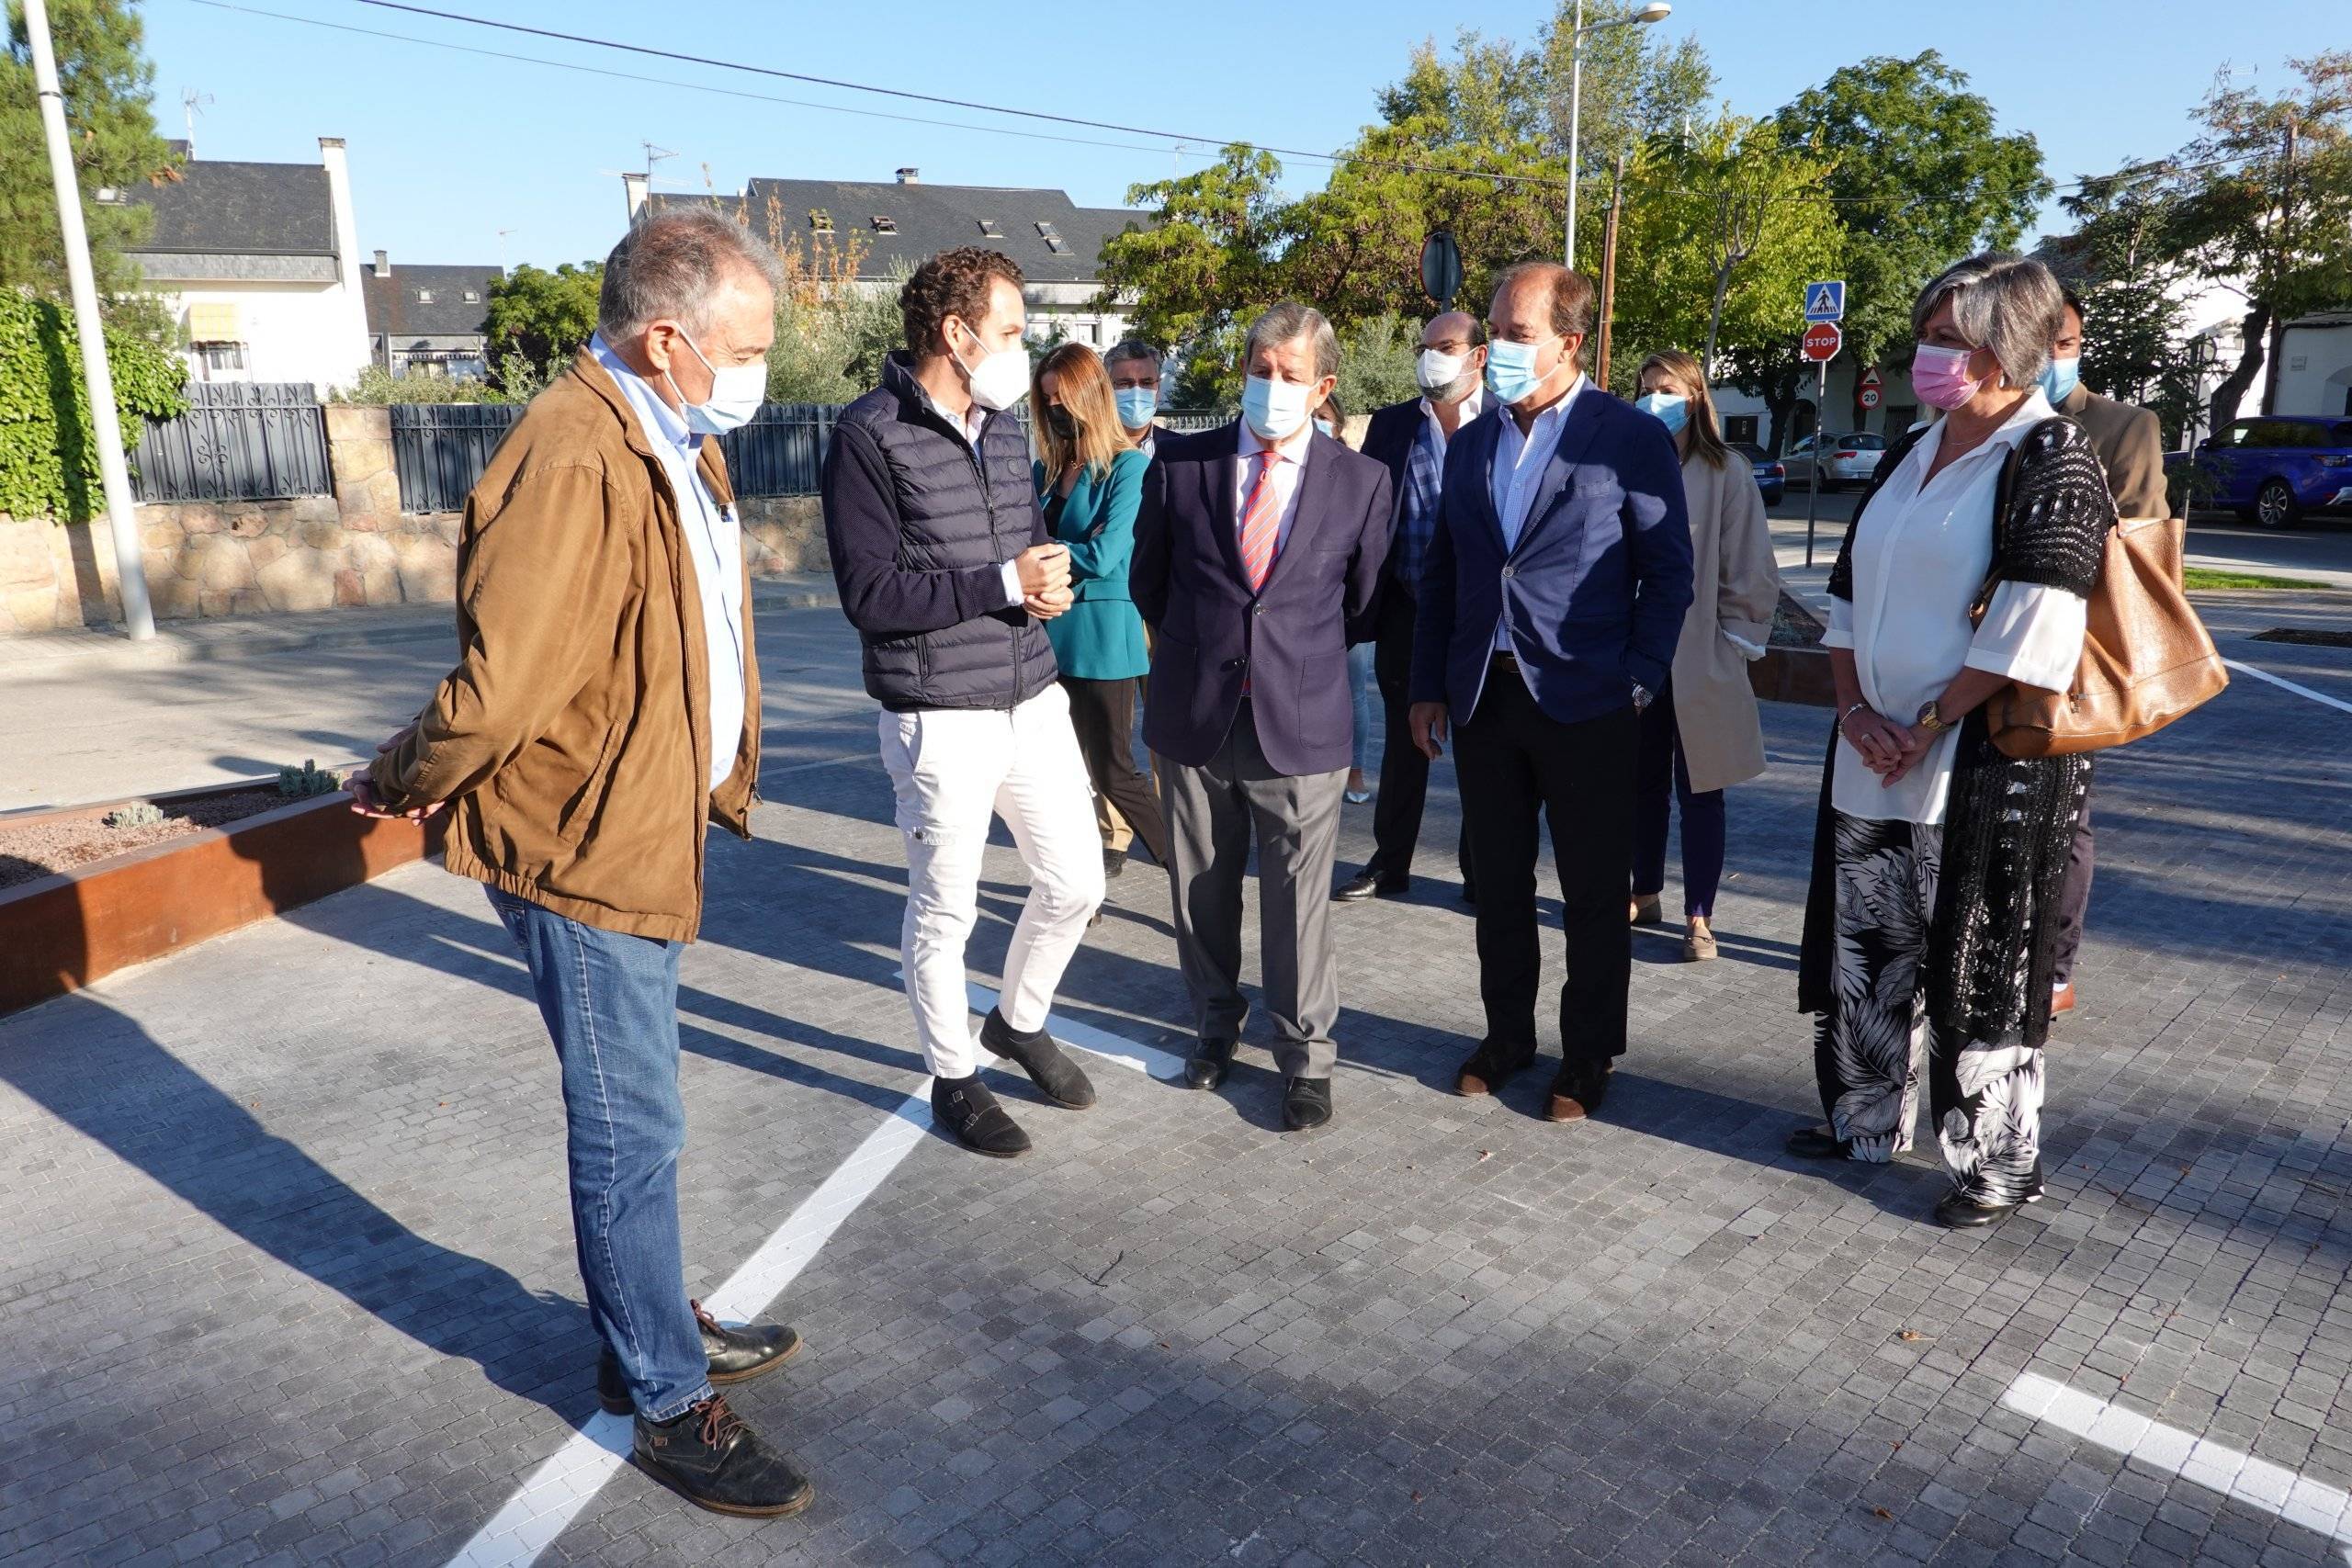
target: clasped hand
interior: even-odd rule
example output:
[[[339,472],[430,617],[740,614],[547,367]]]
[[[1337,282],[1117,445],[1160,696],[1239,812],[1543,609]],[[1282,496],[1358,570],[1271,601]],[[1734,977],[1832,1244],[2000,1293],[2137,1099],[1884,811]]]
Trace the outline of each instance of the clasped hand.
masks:
[[[1853,746],[1867,767],[1881,776],[1883,787],[1891,787],[1913,772],[1935,741],[1935,734],[1921,728],[1896,723],[1873,711],[1865,708],[1852,713],[1839,726],[1849,744]]]
[[[398,811],[389,808],[376,793],[367,766],[363,765],[352,771],[344,783],[351,797],[350,807],[355,813],[370,818],[423,821],[438,813],[445,803],[436,801],[411,810]],[[389,753],[399,748],[415,729],[413,722],[377,745],[378,754]]]
[[[1023,604],[1029,614],[1040,619],[1052,619],[1068,610],[1073,601],[1068,547],[1060,544],[1048,543],[1032,546],[1014,559],[1023,597]]]

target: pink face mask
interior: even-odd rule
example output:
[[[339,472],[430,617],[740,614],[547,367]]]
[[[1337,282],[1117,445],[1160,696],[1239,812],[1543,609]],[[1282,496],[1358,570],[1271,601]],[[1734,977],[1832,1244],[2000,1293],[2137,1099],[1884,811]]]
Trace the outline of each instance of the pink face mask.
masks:
[[[1917,348],[1909,374],[1914,389],[1924,401],[1947,412],[1966,404],[1977,390],[1982,381],[1968,375],[1967,365],[1973,351],[1921,344]]]

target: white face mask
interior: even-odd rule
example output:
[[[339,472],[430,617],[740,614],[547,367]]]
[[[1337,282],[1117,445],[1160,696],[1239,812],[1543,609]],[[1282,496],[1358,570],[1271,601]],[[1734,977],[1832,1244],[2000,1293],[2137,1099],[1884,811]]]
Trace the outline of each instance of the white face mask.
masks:
[[[680,339],[712,375],[713,389],[702,403],[688,402],[665,367],[663,374],[679,398],[688,428],[698,434],[719,435],[748,423],[764,401],[767,383],[767,367],[763,359],[749,365],[721,368],[712,365],[681,327]]]
[[[1026,350],[1018,344],[983,355],[977,366],[968,365],[951,346],[951,354],[968,379],[968,389],[974,403],[984,410],[994,412],[1009,408],[1028,393],[1030,364]]]
[[[1261,441],[1278,443],[1286,440],[1306,423],[1309,413],[1309,386],[1252,376],[1246,380],[1242,402],[1244,415],[1251,430]]]
[[[1447,355],[1435,347],[1421,351],[1417,367],[1417,381],[1423,392],[1431,395],[1447,390],[1462,378],[1466,364],[1466,355]]]

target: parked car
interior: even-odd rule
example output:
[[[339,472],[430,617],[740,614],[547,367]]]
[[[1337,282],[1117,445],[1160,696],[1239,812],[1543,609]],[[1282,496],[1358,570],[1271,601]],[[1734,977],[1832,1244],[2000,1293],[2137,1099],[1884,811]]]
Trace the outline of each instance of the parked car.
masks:
[[[1832,493],[1846,484],[1866,484],[1873,476],[1888,445],[1884,436],[1869,433],[1849,433],[1831,435],[1822,444],[1824,474],[1822,489]],[[1813,483],[1816,436],[1809,435],[1796,442],[1782,457],[1788,483]]]
[[[2225,507],[2267,529],[2296,527],[2308,513],[2328,508],[2352,508],[2352,418],[2256,416],[2239,419],[2190,452],[2167,453],[2165,465],[2176,496],[2188,507]]]
[[[1779,504],[1785,496],[1786,472],[1784,466],[1755,443],[1736,442],[1728,444],[1750,461],[1754,476],[1766,505]]]

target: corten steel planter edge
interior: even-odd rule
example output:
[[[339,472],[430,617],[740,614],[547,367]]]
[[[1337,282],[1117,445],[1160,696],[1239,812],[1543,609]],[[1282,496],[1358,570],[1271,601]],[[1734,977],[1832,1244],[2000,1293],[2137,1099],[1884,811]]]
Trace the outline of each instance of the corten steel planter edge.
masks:
[[[339,793],[309,798],[0,891],[0,1016],[73,991],[118,970],[184,950],[210,938],[310,903],[440,851],[444,818],[420,822],[363,818],[349,810],[349,796]]]
[[[1827,707],[1836,705],[1835,686],[1828,653],[1825,649],[1778,645],[1770,647],[1762,659],[1750,662],[1747,667],[1752,690],[1759,699]]]

